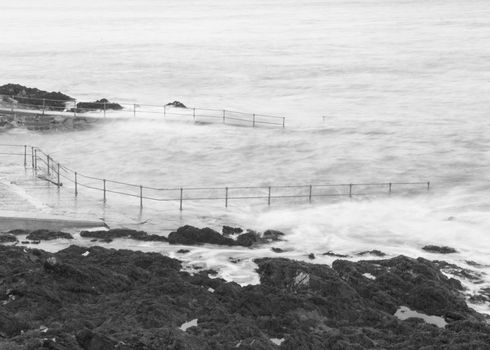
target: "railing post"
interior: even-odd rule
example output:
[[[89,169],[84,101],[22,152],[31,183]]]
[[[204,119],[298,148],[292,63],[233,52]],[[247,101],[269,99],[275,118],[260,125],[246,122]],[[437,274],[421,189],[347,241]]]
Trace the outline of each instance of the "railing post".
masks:
[[[24,167],[27,168],[27,145],[24,145]]]
[[[225,110],[223,110],[223,123],[225,123]]]
[[[392,190],[392,184],[390,181],[389,186],[389,193],[391,196]]]
[[[268,189],[268,206],[270,206],[271,202],[271,186],[269,186]]]
[[[427,191],[430,191],[430,182],[427,182]]]
[[[61,164],[57,163],[57,179],[58,189],[59,189],[61,185],[60,182],[60,165]]]
[[[143,207],[143,188],[140,184],[140,209],[144,208]]]
[[[226,187],[225,190],[225,206],[227,209],[228,205],[228,187]]]
[[[352,197],[352,190],[353,184],[349,184],[349,197]]]
[[[256,117],[254,113],[253,116],[252,126],[255,127],[255,117]]]
[[[106,202],[106,181],[107,180],[103,179],[103,201]]]
[[[34,168],[34,147],[31,146],[31,166],[33,170]]]
[[[309,185],[309,202],[311,205],[312,199],[312,185]]]
[[[196,119],[195,108],[193,108],[193,118],[195,122]]]
[[[51,156],[47,155],[47,175],[50,176],[50,157]]]
[[[105,119],[106,116],[106,102],[104,102],[103,105],[103,113]]]
[[[283,117],[282,120],[283,120],[282,127],[285,128],[285,117]]]
[[[78,194],[78,185],[77,176],[77,172],[74,173],[75,179],[74,178],[75,192],[75,196],[79,195]]]
[[[37,173],[37,149],[34,149],[34,155],[35,153],[34,160],[34,168],[36,175]]]
[[[183,188],[180,188],[180,211],[184,210],[183,209]]]

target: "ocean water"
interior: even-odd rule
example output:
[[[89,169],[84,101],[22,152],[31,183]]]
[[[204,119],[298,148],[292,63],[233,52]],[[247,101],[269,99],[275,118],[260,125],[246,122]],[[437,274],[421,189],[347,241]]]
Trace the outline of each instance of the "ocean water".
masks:
[[[67,211],[85,211],[105,218],[110,224],[129,226],[163,234],[185,223],[216,228],[225,223],[258,230],[279,229],[287,233],[285,241],[274,245],[287,251],[282,254],[272,253],[269,246],[256,250],[201,247],[182,257],[191,270],[195,264],[219,270],[221,276],[242,283],[257,283],[252,258],[259,256],[282,256],[307,260],[308,253],[314,253],[319,264],[332,262],[323,252],[351,253],[378,248],[391,256],[398,254],[442,258],[420,250],[425,244],[450,245],[460,252],[444,258],[465,267],[468,259],[483,265],[479,270],[485,283],[478,285],[465,281],[472,292],[490,285],[489,186],[490,142],[489,138],[490,86],[490,5],[489,1],[331,1],[202,1],[106,0],[73,2],[21,0],[0,4],[0,83],[14,82],[47,90],[59,90],[80,99],[91,100],[105,97],[118,102],[160,104],[178,100],[192,106],[239,110],[287,117],[287,128],[252,128],[140,118],[114,120],[83,131],[42,133],[17,129],[0,133],[0,143],[32,144],[41,148],[65,166],[89,175],[149,186],[169,188],[284,185],[338,183],[431,181],[431,190],[408,193],[395,187],[392,196],[376,195],[348,200],[314,200],[311,205],[303,201],[274,200],[270,208],[265,201],[231,201],[227,209],[222,202],[185,202],[181,213],[177,203],[145,203],[143,212],[139,212],[137,199],[109,197],[104,207],[99,193],[82,190],[77,204],[71,204],[69,184],[62,202]],[[176,247],[122,242],[120,246],[159,251],[176,257]],[[39,201],[52,202],[51,194],[38,193]],[[11,171],[4,171],[4,177],[16,179]],[[238,265],[230,262],[229,257],[240,258]],[[4,160],[2,170],[12,165]],[[45,249],[60,249],[61,243]],[[488,312],[488,304],[477,307]]]

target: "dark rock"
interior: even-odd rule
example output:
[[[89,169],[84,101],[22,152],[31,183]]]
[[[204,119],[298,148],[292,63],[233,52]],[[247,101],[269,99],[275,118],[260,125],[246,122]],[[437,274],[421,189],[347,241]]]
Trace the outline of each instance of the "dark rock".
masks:
[[[90,238],[94,238],[98,239],[102,242],[110,243],[113,239],[120,238],[124,238],[142,241],[147,241],[168,242],[166,237],[154,234],[149,234],[143,231],[139,231],[128,229],[111,229],[106,231],[84,231],[80,232],[80,237]]]
[[[236,244],[247,247],[249,247],[256,243],[260,240],[260,238],[256,233],[252,232],[248,232],[238,236],[236,240]]]
[[[200,229],[192,226],[187,225],[182,227],[181,227],[175,232],[171,232],[168,236],[168,240],[170,244],[195,245],[205,244],[205,243],[221,245],[227,245],[231,246],[236,245],[236,242],[232,239],[225,237],[217,232],[209,228]]]
[[[105,98],[92,102],[78,102],[76,106],[77,112],[82,112],[98,110],[122,110],[123,108],[120,104],[112,102],[110,102],[106,99]]]
[[[312,253],[311,252],[308,256],[309,259],[314,260],[315,259],[315,255]]]
[[[26,237],[26,239],[28,239],[32,241],[49,240],[60,239],[73,239],[73,236],[71,234],[64,232],[57,231],[41,230],[37,230],[30,232]],[[35,242],[30,242],[33,243]]]
[[[336,257],[345,258],[350,257],[347,255],[339,254],[329,251],[328,252],[321,254],[324,255]]]
[[[58,110],[66,108],[66,102],[73,101],[75,100],[73,98],[60,92],[49,92],[37,89],[38,88],[31,88],[17,84],[7,84],[0,87],[0,95],[8,95],[20,104],[24,104],[23,108],[42,108],[43,106],[47,109],[51,109]]]
[[[428,245],[421,248],[424,250],[432,253],[447,254],[453,253],[457,253],[457,250],[453,248],[445,246],[438,246],[432,245]]]
[[[271,250],[276,253],[281,253],[285,252],[283,249],[275,247],[272,247]]]
[[[18,242],[17,238],[13,235],[9,234],[0,234],[0,244],[5,243],[13,243]]]
[[[176,252],[180,254],[185,254],[190,252],[190,250],[186,249],[180,249]]]
[[[365,251],[357,253],[358,256],[372,255],[380,257],[386,256],[386,254],[385,253],[378,250],[373,250],[369,251]]]
[[[170,106],[178,108],[187,108],[184,104],[178,101],[174,101],[170,103],[165,104],[167,105],[165,106]]]
[[[232,227],[224,225],[222,228],[222,234],[226,236],[236,234],[242,233],[243,231],[242,229],[237,227],[237,228]]]
[[[117,342],[113,340],[106,336],[95,333],[85,328],[76,335],[76,339],[81,346],[85,350],[108,350],[116,348]]]
[[[285,234],[279,231],[275,230],[268,230],[264,232],[262,238],[267,241],[280,241]]]
[[[13,229],[15,230],[11,230],[7,232],[8,234],[17,235],[25,235],[29,234],[30,231],[19,229]]]

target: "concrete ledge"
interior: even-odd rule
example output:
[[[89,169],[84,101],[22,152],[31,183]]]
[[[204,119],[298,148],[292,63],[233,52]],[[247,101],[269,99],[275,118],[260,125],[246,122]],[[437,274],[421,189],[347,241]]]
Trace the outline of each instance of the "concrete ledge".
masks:
[[[46,215],[40,216],[28,216],[24,214],[0,212],[0,231],[9,231],[14,229],[33,230],[39,229],[56,230],[60,230],[74,228],[83,228],[106,227],[108,226],[101,220],[72,219]]]

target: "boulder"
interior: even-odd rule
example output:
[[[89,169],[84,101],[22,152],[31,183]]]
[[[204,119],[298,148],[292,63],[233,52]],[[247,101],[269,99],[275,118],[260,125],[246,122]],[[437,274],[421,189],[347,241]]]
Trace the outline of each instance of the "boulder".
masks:
[[[225,245],[232,246],[237,244],[233,239],[225,237],[217,232],[209,228],[205,228],[201,229],[188,225],[181,227],[175,232],[171,232],[168,236],[168,240],[170,244],[194,245],[198,245],[207,243],[210,244]]]

